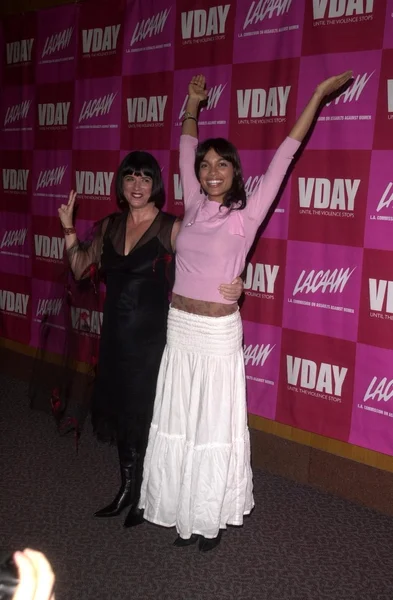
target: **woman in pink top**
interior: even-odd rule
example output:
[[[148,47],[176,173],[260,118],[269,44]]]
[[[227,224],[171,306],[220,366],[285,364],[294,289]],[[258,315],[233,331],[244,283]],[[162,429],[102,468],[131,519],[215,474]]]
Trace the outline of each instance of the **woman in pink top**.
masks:
[[[180,168],[185,210],[185,214],[176,243],[176,277],[168,319],[167,340],[159,372],[154,410],[145,462],[140,507],[144,509],[144,519],[160,525],[177,527],[178,536],[174,545],[183,546],[199,541],[199,549],[206,552],[217,546],[227,525],[243,525],[243,516],[250,513],[254,505],[252,490],[249,434],[247,424],[245,375],[242,342],[242,325],[237,303],[223,300],[218,290],[220,281],[231,281],[243,271],[248,253],[258,230],[275,198],[294,155],[308,131],[324,98],[342,87],[353,74],[349,71],[338,76],[331,77],[319,85],[289,135],[280,146],[256,191],[247,200],[237,150],[229,141],[220,138],[207,140],[197,145],[197,119],[200,106],[207,98],[204,76],[196,76],[191,80],[180,145]]]

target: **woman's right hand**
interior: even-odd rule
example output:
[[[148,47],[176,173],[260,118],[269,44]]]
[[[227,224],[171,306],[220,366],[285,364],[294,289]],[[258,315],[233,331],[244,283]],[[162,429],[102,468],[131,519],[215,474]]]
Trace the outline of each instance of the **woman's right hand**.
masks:
[[[203,75],[198,75],[193,77],[188,87],[189,99],[192,100],[198,101],[199,103],[203,102],[207,99],[208,93],[205,88],[206,80]]]
[[[71,190],[67,204],[62,204],[58,210],[59,217],[63,228],[68,228],[73,227],[73,214],[75,202],[77,194],[74,190]]]

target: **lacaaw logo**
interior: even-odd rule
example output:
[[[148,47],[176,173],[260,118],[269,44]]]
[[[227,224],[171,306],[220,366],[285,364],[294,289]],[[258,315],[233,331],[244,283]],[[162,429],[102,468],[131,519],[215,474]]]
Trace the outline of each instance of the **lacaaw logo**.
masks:
[[[209,89],[208,94],[207,102],[206,106],[201,109],[201,116],[199,119],[199,124],[224,124],[227,122],[225,120],[221,121],[209,121],[203,120],[202,115],[204,111],[209,111],[215,109],[218,105],[222,95],[228,83],[224,83],[213,86]],[[182,106],[178,118],[180,122],[185,112],[186,105],[188,100],[188,95],[186,95]]]
[[[50,262],[62,261],[64,256],[65,241],[63,237],[57,237],[55,236],[51,237],[44,235],[34,234],[34,240],[35,256],[39,259],[44,259]]]
[[[379,200],[376,210],[376,214],[370,214],[370,220],[389,221],[393,221],[393,215],[389,214],[383,214],[383,212],[390,208],[393,200],[393,193],[392,189],[393,185],[393,182],[389,181],[382,195]]]
[[[27,192],[28,179],[29,175],[29,169],[9,169],[3,168],[2,171],[3,191],[18,194],[22,193]]]
[[[47,130],[47,129],[54,130],[62,130],[66,129],[69,123],[69,114],[71,102],[59,102],[55,103],[38,103],[38,120],[40,129]]]
[[[7,65],[17,65],[30,62],[32,61],[32,52],[34,41],[34,37],[29,39],[25,39],[18,41],[7,43],[6,48],[6,55]]]
[[[325,178],[309,178],[299,177],[298,180],[300,214],[318,215],[323,216],[333,216],[349,218],[354,218],[356,194],[357,194],[361,183],[361,179],[349,179],[339,178],[332,180]]]
[[[393,79],[389,79],[388,81],[387,79],[387,95],[388,113],[388,118],[389,120],[393,119]]]
[[[256,263],[255,265],[248,263],[247,270],[246,279],[244,283],[244,287],[246,295],[265,299],[274,299],[275,288],[275,284],[280,268],[278,265],[273,265]]]
[[[363,402],[368,402],[366,401],[373,400],[379,402],[388,402],[393,396],[393,379],[388,380],[388,378],[386,377],[379,378],[381,377],[374,376],[371,381],[365,393],[363,398]]]
[[[294,297],[299,293],[305,294],[318,292],[323,293],[342,293],[356,267],[350,269],[349,267],[345,269],[343,268],[333,270],[329,269],[325,271],[323,270],[312,270],[308,272],[303,269],[295,285],[292,294]]]
[[[85,334],[89,334],[100,335],[103,319],[103,313],[98,311],[90,310],[83,308],[71,306],[71,315],[72,327],[76,330],[80,332]]]
[[[243,89],[237,90],[237,102],[238,124],[244,124],[277,123],[282,123],[286,121],[287,107],[291,86],[276,86],[278,87],[251,89]]]
[[[272,2],[272,0],[262,0],[256,1],[254,0],[250,5],[245,19],[243,25],[243,32],[251,25],[259,24],[268,19],[271,19],[275,17],[280,17],[288,13],[292,4],[292,0],[280,0]]]
[[[393,320],[393,281],[379,279],[369,278],[370,317],[375,318]]]
[[[8,290],[4,290],[0,289],[0,310],[11,315],[27,316],[28,306],[29,301],[30,297],[28,294],[18,293]]]
[[[162,96],[137,97],[127,98],[127,115],[129,127],[164,127],[165,111],[168,98],[167,94]]]
[[[4,254],[16,256],[20,256],[24,258],[28,258],[27,254],[20,252],[25,244],[26,240],[27,232],[28,232],[27,228],[22,228],[20,229],[12,230],[8,230],[4,232],[2,240],[0,246],[0,252]]]
[[[112,25],[104,28],[82,29],[82,52],[85,57],[92,56],[105,56],[116,53],[118,39],[121,25],[117,24],[118,25]]]
[[[59,32],[53,34],[47,37],[42,51],[40,63],[49,62],[49,58],[51,63],[56,61],[56,54],[65,50],[70,46],[70,44],[74,30],[74,27],[70,27]]]
[[[40,171],[36,185],[36,192],[50,188],[61,185],[64,175],[67,169],[67,165],[63,165],[50,169],[42,170]]]
[[[114,101],[117,95],[117,92],[107,94],[100,97],[84,101],[79,114],[78,121],[79,124],[83,123],[88,120],[96,117],[96,118],[105,116],[109,114],[111,110]],[[89,127],[89,125],[80,125],[76,128]],[[107,125],[108,127],[112,127],[112,125]]]
[[[319,363],[299,357],[288,355],[286,356],[287,376],[287,382],[289,390],[340,403],[342,400],[342,390],[348,370],[346,367],[342,367],[323,362]]]
[[[36,311],[36,320],[40,320],[45,317],[50,316],[59,316],[62,310],[63,306],[63,298],[40,298],[38,301]]]
[[[245,365],[263,367],[266,361],[275,347],[275,345],[265,344],[252,344],[248,345],[244,344],[244,355]]]
[[[211,7],[207,10],[201,9],[181,13],[181,28],[183,45],[199,43],[204,43],[207,41],[218,41],[225,38],[225,31],[226,23],[231,6],[230,4]]]
[[[129,46],[130,46],[131,50],[127,50],[128,52],[133,51],[132,48],[135,44],[142,42],[148,38],[156,37],[163,32],[169,15],[172,7],[170,7],[161,11],[153,16],[143,20],[139,21],[136,25],[131,38]]]
[[[258,371],[258,375],[252,374],[256,371],[251,371],[251,367],[258,367],[262,368],[265,364],[275,347],[275,344],[252,344],[248,345],[244,344],[244,359],[246,368],[248,367],[246,375],[247,380],[274,386],[276,384],[273,380],[258,376],[262,372]]]
[[[327,19],[329,20],[325,24],[338,23],[351,23],[360,21],[371,20],[373,17],[374,0],[313,0],[313,17],[315,21]]]
[[[28,117],[29,112],[32,101],[30,100],[26,100],[22,102],[15,105],[9,106],[6,111],[4,121],[4,128],[10,124],[14,124],[20,122],[24,120]],[[17,128],[13,127],[12,129],[14,130]]]
[[[78,194],[86,198],[107,200],[110,196],[111,187],[114,176],[114,172],[96,171],[98,172],[86,171],[76,171],[76,190]]]

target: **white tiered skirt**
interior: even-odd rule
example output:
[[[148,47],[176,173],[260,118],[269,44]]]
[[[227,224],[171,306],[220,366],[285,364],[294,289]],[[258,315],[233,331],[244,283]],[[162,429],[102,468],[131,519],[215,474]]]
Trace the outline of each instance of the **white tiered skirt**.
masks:
[[[254,505],[252,490],[252,473],[250,463],[250,443],[247,422],[245,375],[242,342],[242,324],[239,312],[223,317],[205,317],[170,308],[168,320],[167,340],[158,377],[154,412],[144,464],[144,476],[141,493],[140,507],[144,509],[144,518],[153,523],[169,527],[175,526],[180,536],[186,540],[194,533],[212,539],[227,525],[243,525],[243,516],[250,513]]]

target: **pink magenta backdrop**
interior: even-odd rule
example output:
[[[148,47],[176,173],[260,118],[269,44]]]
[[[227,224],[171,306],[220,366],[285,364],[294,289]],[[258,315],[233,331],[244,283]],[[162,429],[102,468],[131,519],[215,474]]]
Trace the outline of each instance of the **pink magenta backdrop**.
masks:
[[[354,84],[322,110],[311,138],[297,160],[260,234],[247,267],[243,308],[245,360],[250,413],[393,455],[393,222],[393,0],[240,0],[220,4],[212,0],[141,0],[114,2],[100,0],[3,19],[0,30],[0,172],[0,336],[35,347],[40,344],[40,320],[51,315],[50,351],[62,352],[68,309],[64,306],[65,251],[56,209],[74,187],[79,193],[77,228],[82,239],[94,221],[116,209],[113,184],[118,163],[131,149],[147,149],[159,159],[167,192],[167,210],[181,216],[183,205],[178,166],[178,144],[188,82],[194,72],[206,74],[210,100],[200,116],[200,136],[228,136],[239,149],[248,195],[258,184],[276,149],[290,129],[319,80],[348,68],[354,71]],[[76,358],[87,362],[99,339],[104,288],[99,302],[91,306],[84,295],[75,295],[69,322],[80,339]]]

